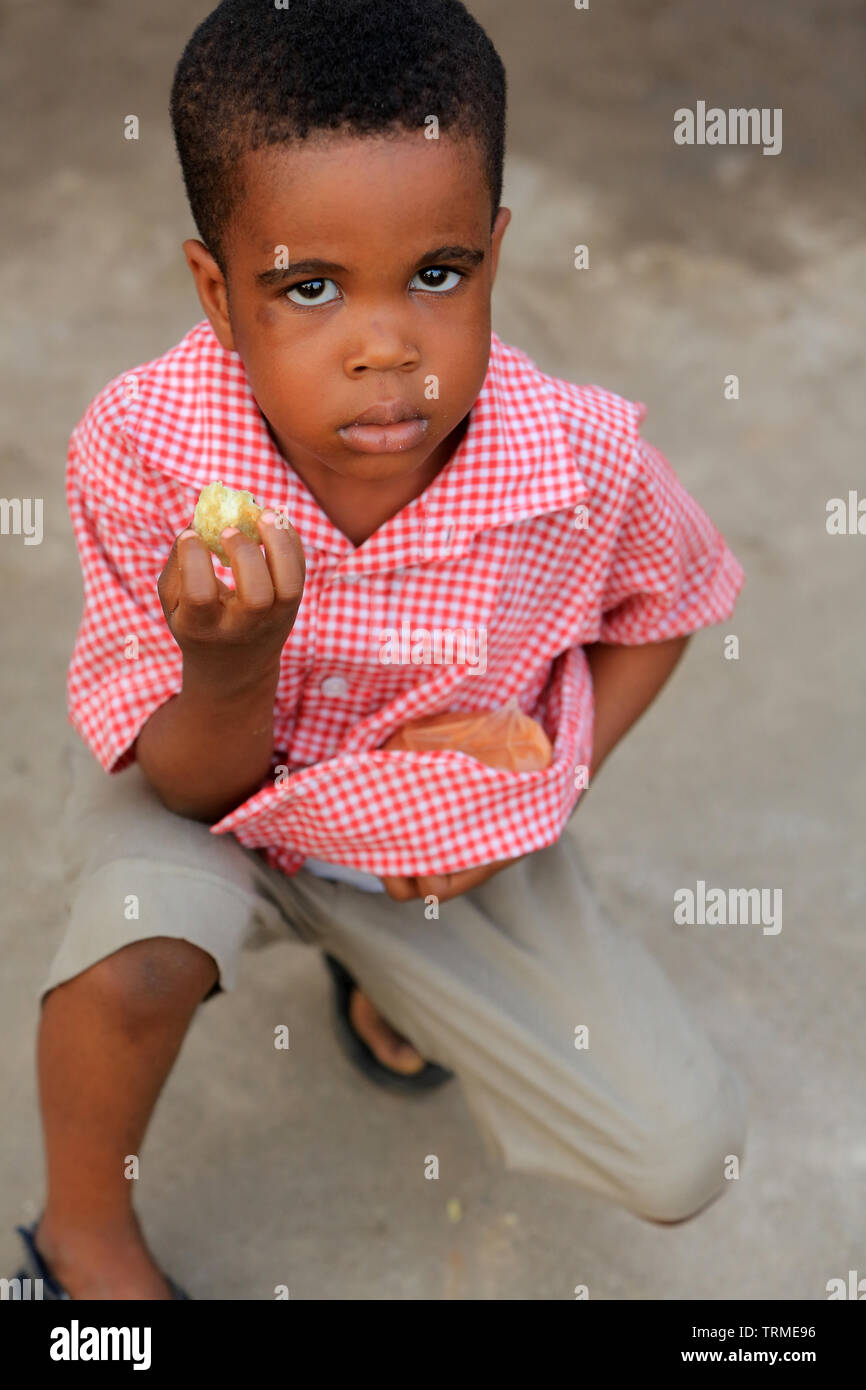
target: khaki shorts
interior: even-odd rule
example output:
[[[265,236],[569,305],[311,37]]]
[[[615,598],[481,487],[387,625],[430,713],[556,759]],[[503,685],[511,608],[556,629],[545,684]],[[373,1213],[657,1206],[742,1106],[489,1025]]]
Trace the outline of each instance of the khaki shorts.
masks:
[[[257,852],[165,809],[135,763],[118,774],[106,774],[76,733],[70,730],[65,764],[68,781],[60,835],[69,900],[67,927],[40,993],[44,994],[130,942],[159,935],[187,939],[211,955],[219,968],[219,982],[207,997],[235,988],[242,949],[279,938],[324,950],[343,962],[381,1012],[428,1059],[455,1071],[489,1152],[507,1168],[562,1177],[652,1220],[675,1221],[694,1213],[727,1187],[726,1162],[743,1154],[746,1102],[743,1084],[717,1052],[638,938],[608,920],[592,888],[570,829],[552,846],[526,856],[470,892],[439,904],[439,920],[427,920],[422,899],[401,902],[301,870],[291,877],[269,867]]]

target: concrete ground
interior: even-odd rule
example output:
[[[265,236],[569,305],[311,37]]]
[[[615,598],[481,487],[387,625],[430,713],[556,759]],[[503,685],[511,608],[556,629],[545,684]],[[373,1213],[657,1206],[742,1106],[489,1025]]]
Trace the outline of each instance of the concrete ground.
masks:
[[[724,533],[748,575],[734,620],[698,635],[668,688],[607,765],[583,814],[572,820],[613,918],[645,940],[748,1082],[752,1126],[742,1176],[722,1200],[687,1225],[662,1230],[557,1180],[500,1170],[488,1159],[456,1085],[414,1104],[378,1092],[345,1061],[331,1030],[329,983],[317,952],[289,946],[247,956],[238,992],[200,1012],[158,1106],[145,1150],[138,1207],[159,1260],[200,1299],[269,1299],[280,1281],[299,1299],[570,1299],[578,1282],[596,1299],[823,1299],[828,1279],[866,1270],[864,840],[864,537],[827,535],[826,500],[864,486],[862,362],[866,241],[861,187],[863,14],[853,0],[764,0],[723,4],[638,0],[576,12],[566,1],[472,0],[510,72],[510,139],[505,203],[513,209],[495,292],[494,328],[553,374],[601,384],[650,405],[645,429]],[[5,865],[0,1006],[3,1028],[0,1272],[13,1272],[19,1252],[11,1226],[41,1209],[41,1153],[33,1060],[37,988],[64,926],[55,853],[57,759],[65,722],[65,673],[81,605],[80,577],[63,490],[66,439],[90,400],[110,377],[171,347],[202,314],[179,245],[192,232],[165,112],[174,62],[210,0],[154,0],[135,8],[99,0],[3,0],[0,25],[6,136],[0,147],[7,198],[2,269],[3,495],[46,499],[43,544],[1,537],[5,611],[0,808]],[[784,890],[784,930],[675,928],[672,893],[694,882]],[[706,104],[783,108],[783,149],[679,147],[672,140],[674,109]],[[291,1024],[293,1049],[263,1073],[257,1032],[263,1017]],[[422,1156],[440,1155],[441,1181],[422,1179]],[[590,270],[570,268],[575,243],[589,244]],[[122,139],[122,118],[139,114],[141,141]],[[726,633],[739,635],[740,660],[723,660]],[[727,374],[739,375],[740,400],[723,398]]]

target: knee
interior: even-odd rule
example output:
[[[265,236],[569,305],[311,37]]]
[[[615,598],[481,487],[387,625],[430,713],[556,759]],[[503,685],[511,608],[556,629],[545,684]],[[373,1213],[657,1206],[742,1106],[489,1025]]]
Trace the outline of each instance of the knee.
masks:
[[[679,1224],[697,1215],[737,1183],[740,1175],[747,1129],[745,1096],[738,1077],[731,1072],[726,1078],[716,1109],[690,1128],[673,1130],[667,1143],[656,1140],[652,1146],[652,1164],[638,1164],[638,1172],[631,1187],[629,1205],[636,1214],[655,1224],[670,1225]]]
[[[147,1022],[184,1009],[191,1012],[210,990],[218,977],[218,969],[214,958],[201,948],[182,938],[152,937],[130,943],[97,962],[78,977],[98,999],[101,1006],[121,1009],[125,1018],[134,1021]]]

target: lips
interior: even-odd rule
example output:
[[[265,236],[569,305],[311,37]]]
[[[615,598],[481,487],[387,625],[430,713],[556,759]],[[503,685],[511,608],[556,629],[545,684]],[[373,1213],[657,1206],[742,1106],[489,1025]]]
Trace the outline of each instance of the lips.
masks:
[[[429,420],[416,414],[404,419],[384,424],[360,423],[341,427],[338,432],[344,443],[350,450],[364,454],[380,455],[412,450],[421,444],[428,430]]]
[[[382,426],[394,424],[407,420],[421,418],[421,412],[407,402],[399,401],[393,401],[373,405],[341,428],[350,428],[355,425],[377,425]]]

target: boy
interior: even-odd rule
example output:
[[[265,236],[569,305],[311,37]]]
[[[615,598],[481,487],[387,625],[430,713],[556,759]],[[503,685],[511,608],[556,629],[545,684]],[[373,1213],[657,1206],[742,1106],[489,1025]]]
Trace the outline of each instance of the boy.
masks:
[[[506,78],[494,46],[458,0],[292,0],[225,0],[193,34],[175,74],[170,108],[189,201],[201,237],[183,245],[206,317],[174,349],[108,384],[73,433],[66,482],[85,583],[85,608],[69,672],[72,778],[63,824],[73,910],[41,995],[39,1074],[49,1182],[45,1210],[25,1237],[30,1268],[57,1298],[182,1298],[149,1249],[131,1203],[124,1156],[139,1153],[152,1109],[199,1003],[233,984],[241,948],[258,932],[317,944],[333,967],[346,1035],[370,1075],[410,1088],[458,1076],[486,1141],[508,1167],[563,1176],[655,1222],[684,1221],[723,1191],[725,1157],[743,1152],[743,1087],[698,1028],[638,941],[605,921],[565,825],[580,792],[671,675],[691,632],[730,615],[744,576],[721,536],[638,429],[644,408],[602,390],[552,379],[491,333],[490,296],[509,211],[501,206]],[[449,710],[495,710],[510,699],[542,724],[555,747],[549,768],[521,775],[487,767],[457,752],[389,753],[381,744],[407,721]],[[200,489],[217,478],[264,505],[260,546],[241,532],[224,532],[225,567],[188,527]],[[432,633],[484,634],[484,659],[430,660]],[[383,655],[386,633],[410,634],[397,659]]]

